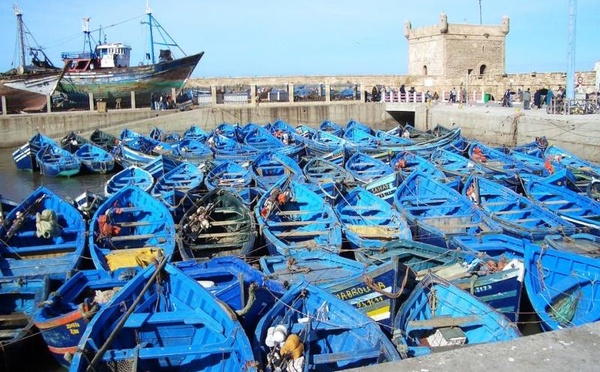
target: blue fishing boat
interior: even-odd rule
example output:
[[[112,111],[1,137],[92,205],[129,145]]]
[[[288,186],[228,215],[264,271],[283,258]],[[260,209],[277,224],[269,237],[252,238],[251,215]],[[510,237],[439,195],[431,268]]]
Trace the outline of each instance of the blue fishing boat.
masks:
[[[103,149],[110,152],[115,146],[117,146],[120,141],[118,137],[114,135],[96,128],[90,135],[90,142]]]
[[[557,162],[570,169],[573,173],[590,178],[594,177],[596,178],[600,178],[600,165],[582,158],[562,148],[552,145],[546,148],[544,152],[544,157],[552,159],[553,162]]]
[[[239,190],[253,186],[253,179],[251,173],[248,169],[233,161],[224,161],[217,164],[208,170],[204,179],[204,183],[208,191],[210,191],[218,187],[234,190]]]
[[[464,180],[472,174],[475,174],[484,177],[490,178],[499,173],[491,169],[483,166],[479,163],[472,160],[458,153],[441,148],[434,150],[431,154],[430,159],[433,164],[441,170],[449,177],[459,177]]]
[[[366,153],[367,151],[374,152],[378,149],[380,144],[380,140],[373,134],[371,130],[365,131],[357,127],[345,128],[343,138],[347,141],[343,144],[348,155],[349,156],[359,151]]]
[[[197,125],[191,125],[190,127],[183,132],[182,138],[185,139],[193,139],[203,143],[205,143],[209,135],[206,131],[199,126]]]
[[[269,189],[282,178],[291,177],[296,182],[304,182],[305,180],[303,172],[298,163],[288,156],[272,151],[264,151],[255,158],[250,164],[249,168],[256,183],[260,187],[266,190]]]
[[[36,355],[42,342],[39,332],[35,329],[32,319],[41,303],[46,299],[50,290],[50,284],[47,276],[42,274],[38,276],[0,277],[0,363],[3,371],[18,371],[33,370],[29,364],[32,359],[24,356]],[[34,270],[29,274],[35,274]]]
[[[600,202],[595,201],[584,195],[581,195],[564,187],[554,185],[534,179],[527,179],[524,183],[526,195],[540,205],[575,225],[580,232],[585,232],[600,236]]]
[[[284,285],[278,281],[269,278],[262,272],[238,257],[232,256],[214,257],[207,261],[185,261],[175,263],[176,267],[200,284],[217,298],[227,304],[237,315],[247,334],[253,334],[258,321],[286,291]]]
[[[88,143],[81,146],[74,154],[79,160],[84,168],[91,173],[101,173],[99,174],[109,173],[113,171],[115,164],[115,160],[113,155],[101,148],[90,143]]]
[[[569,252],[592,258],[600,258],[600,238],[599,236],[586,233],[578,233],[570,236],[554,235],[547,235],[544,239],[544,244],[555,250]]]
[[[48,275],[52,280],[63,281],[79,268],[79,264],[84,251],[86,230],[85,220],[78,210],[70,203],[44,186],[40,186],[28,196],[6,216],[4,223],[0,227],[0,268],[2,276]]]
[[[467,248],[463,250],[445,248],[410,240],[399,240],[388,243],[385,247],[374,249],[361,249],[353,251],[358,261],[371,265],[378,265],[387,264],[393,260],[397,260],[400,264],[410,267],[417,280],[421,280],[425,275],[431,272],[451,282],[455,285],[471,293],[495,309],[501,312],[513,322],[517,322],[520,312],[523,276],[525,271],[522,256],[518,257],[509,252],[503,251],[499,254],[480,252]],[[460,237],[468,237],[466,234]]]
[[[547,175],[547,172],[543,166],[539,167],[539,164],[533,164],[525,163],[501,151],[477,141],[472,140],[468,150],[468,157],[473,161],[500,174],[511,175],[522,173],[531,173],[541,175]]]
[[[72,199],[72,203],[80,212],[83,216],[86,221],[90,220],[95,212],[99,207],[104,202],[106,198],[102,195],[97,193],[86,190],[79,195]]]
[[[160,142],[173,143],[179,142],[182,138],[178,133],[174,132],[168,132],[160,128],[155,126],[150,131],[148,135],[151,138]]]
[[[536,204],[530,199],[519,194],[498,183],[481,177],[471,176],[465,183],[463,190],[463,195],[471,197],[481,210],[503,227],[504,232],[517,237],[526,238],[533,241],[542,241],[545,235],[558,234],[573,235],[576,231],[575,226],[552,212]]]
[[[315,130],[311,128],[314,132],[307,132],[303,139],[306,149],[307,155],[315,157],[321,157],[331,153],[336,153],[341,149],[343,150],[347,141],[335,135],[325,131],[319,130]],[[341,161],[336,164],[342,164],[345,162]],[[345,150],[341,153],[345,155]]]
[[[55,145],[49,144],[44,144],[36,154],[36,160],[40,169],[41,174],[52,177],[60,176],[61,177],[69,177],[78,174],[81,169],[81,161],[73,154]]]
[[[214,157],[212,150],[209,146],[202,142],[195,139],[187,138],[174,143],[171,147],[173,156],[181,160],[189,162],[193,164],[198,165],[211,161]]]
[[[582,325],[600,320],[600,293],[598,286],[598,279],[600,275],[600,260],[573,253],[540,247],[533,247],[525,252],[526,273],[524,282],[531,304],[541,321],[541,325],[544,330],[549,331]]]
[[[303,172],[308,182],[307,184],[320,196],[325,199],[328,203],[333,205],[340,194],[345,188],[345,184],[352,184],[354,181],[352,175],[343,167],[331,161],[318,157],[313,157],[308,160],[303,168]]]
[[[84,137],[74,132],[71,132],[60,140],[60,147],[66,150],[71,153],[74,153],[85,144],[90,143],[90,141]]]
[[[400,357],[391,342],[375,322],[352,306],[316,286],[306,283],[299,283],[288,290],[283,296],[259,321],[253,340],[253,348],[261,369],[266,370],[281,366],[287,370],[310,371],[332,371],[365,366],[386,362],[399,361]]]
[[[445,182],[447,178],[446,174],[441,170],[437,168],[435,164],[422,156],[413,153],[405,152],[401,152],[394,155],[390,160],[390,164],[394,170],[401,173],[403,177],[406,177],[417,170],[432,178],[436,179],[442,182]]]
[[[398,348],[407,347],[407,356],[417,356],[426,355],[436,348],[499,342],[513,340],[522,336],[516,325],[504,316],[468,292],[433,274],[427,274],[417,285],[410,296],[399,309],[395,319],[393,340]]]
[[[109,197],[115,194],[127,186],[134,185],[145,191],[149,192],[154,184],[154,179],[149,172],[137,166],[131,166],[122,170],[115,174],[106,182],[104,190],[105,196]]]
[[[180,161],[174,158],[176,157],[161,154],[157,156],[148,162],[139,167],[149,172],[154,180],[158,180],[158,179],[182,163]]]
[[[354,119],[350,119],[346,124],[345,128],[345,132],[349,131],[350,130],[356,129],[366,133],[369,134],[373,135],[374,134],[374,130],[368,125],[359,121]]]
[[[453,149],[461,148],[465,142],[464,138],[462,137],[460,128],[456,128],[454,129],[445,131],[438,136],[436,136],[429,140],[427,140],[410,145],[390,145],[385,148],[380,150],[388,154],[392,153],[393,154],[406,151],[414,153],[427,158],[431,155],[431,152],[438,148]]]
[[[343,195],[333,208],[342,224],[342,231],[351,248],[355,249],[366,248],[374,248],[381,247],[386,243],[392,240],[403,239],[412,239],[412,234],[407,222],[403,215],[391,205],[375,195],[361,187],[355,187]]]
[[[107,305],[101,308],[84,332],[70,367],[70,371],[104,370],[114,365],[133,364],[135,370],[154,371],[186,370],[217,371],[257,371],[249,340],[240,324],[228,308],[223,306],[204,288],[164,259],[160,265],[148,267],[122,288]]]
[[[330,120],[323,120],[319,125],[318,129],[332,134],[339,137],[343,137],[344,131],[344,127]]]
[[[278,151],[284,147],[284,143],[268,130],[262,127],[251,123],[242,129],[243,141],[244,144],[254,147],[262,152],[267,150]]]
[[[295,251],[303,249],[318,249],[337,253],[341,250],[342,240],[342,234],[339,222],[331,206],[314,192],[304,185],[298,182],[294,182],[291,177],[282,177],[273,187],[267,191],[259,201],[255,209],[256,219],[268,250],[272,254],[290,255]]]
[[[40,304],[40,308],[35,314],[32,321],[39,330],[49,350],[58,363],[67,368],[69,367],[72,356],[76,353],[78,344],[88,324],[101,307],[105,306],[116,292],[139,272],[141,268],[126,268],[113,271],[97,270],[84,270],[77,272]]]
[[[243,137],[240,132],[241,132],[241,128],[239,124],[235,124],[224,122],[216,127],[213,131],[213,134],[222,135],[235,141],[239,142],[243,141]]]
[[[251,211],[241,198],[229,189],[216,188],[195,201],[179,221],[178,236],[179,251],[183,260],[191,260],[226,255],[239,255],[243,256],[252,255],[257,234],[255,221]]]
[[[17,169],[33,171],[40,169],[36,157],[37,152],[45,145],[49,144],[57,146],[59,145],[52,139],[40,133],[36,133],[27,143],[17,149],[12,153],[12,157]]]
[[[165,205],[137,186],[130,185],[123,188],[108,198],[97,210],[89,224],[88,246],[95,269],[114,270],[123,267],[145,266],[160,256],[171,258],[175,249],[175,225],[173,217]]]
[[[393,168],[381,160],[372,157],[366,154],[360,152],[356,152],[349,158],[345,164],[345,168],[349,171],[357,182],[364,185],[372,182],[380,178],[394,173]]]
[[[403,183],[399,186],[394,195],[394,205],[397,210],[402,211],[413,231],[413,236],[415,240],[439,246],[447,246],[450,238],[454,235],[462,234],[473,235],[502,232],[502,228],[483,213],[469,199],[447,185],[433,179],[419,171],[415,171],[405,179]]]
[[[193,164],[187,161],[185,161],[165,174],[157,180],[150,192],[152,196],[163,203],[169,210],[173,216],[176,223],[180,220],[184,213],[191,208],[194,203],[200,196],[204,178],[204,173]]]
[[[367,191],[369,191],[389,204],[393,206],[394,200],[394,195],[396,191],[399,186],[404,180],[400,172],[394,172],[370,182],[363,186]]]
[[[213,151],[215,160],[220,161],[231,160],[240,163],[251,162],[260,152],[260,150],[248,145],[241,143],[222,134],[218,134],[216,131],[208,138],[206,143]]]
[[[483,253],[487,256],[496,257],[507,257],[511,259],[515,258],[519,260],[523,259],[525,250],[533,243],[529,240],[524,238],[519,238],[502,233],[503,234],[487,234],[478,236],[462,235],[454,236],[450,242],[450,248],[464,251],[468,253],[475,254]]]
[[[350,304],[380,324],[384,331],[389,332],[393,315],[397,306],[410,292],[414,286],[414,276],[405,266],[398,264],[398,260],[390,259],[386,262],[378,265],[361,263],[351,259],[342,257],[337,254],[325,252],[307,252],[296,254],[292,257],[278,255],[260,257],[261,270],[269,277],[290,286],[303,282],[310,283],[324,289],[338,298]]]

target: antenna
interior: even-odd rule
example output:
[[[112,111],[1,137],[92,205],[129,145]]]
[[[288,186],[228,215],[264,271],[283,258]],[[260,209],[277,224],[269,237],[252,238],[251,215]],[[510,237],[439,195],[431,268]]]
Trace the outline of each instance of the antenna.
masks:
[[[482,25],[482,0],[479,0],[479,11],[480,25]]]
[[[25,45],[23,25],[22,17],[22,13],[20,9],[19,8],[17,3],[16,2],[13,6],[14,11],[16,16],[17,16],[17,24],[19,40],[20,54],[20,60],[21,58],[20,64],[21,68],[25,69]]]

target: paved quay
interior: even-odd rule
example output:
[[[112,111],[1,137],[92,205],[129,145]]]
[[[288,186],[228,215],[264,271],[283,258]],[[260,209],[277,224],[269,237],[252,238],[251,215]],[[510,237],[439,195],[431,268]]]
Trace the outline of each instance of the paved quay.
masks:
[[[454,350],[435,353],[425,357],[411,358],[395,363],[388,363],[349,370],[357,372],[390,372],[394,371],[411,372],[457,371],[466,372],[513,372],[520,371],[535,372],[560,371],[595,372],[600,370],[599,360],[600,350],[600,321],[583,326],[523,337],[513,341],[498,343],[469,346]]]

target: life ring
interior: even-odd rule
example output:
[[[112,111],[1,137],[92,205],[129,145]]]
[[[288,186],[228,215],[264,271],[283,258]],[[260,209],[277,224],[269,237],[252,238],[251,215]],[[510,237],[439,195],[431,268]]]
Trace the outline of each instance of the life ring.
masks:
[[[577,83],[579,84],[583,84],[583,77],[581,76],[580,75],[577,79]]]

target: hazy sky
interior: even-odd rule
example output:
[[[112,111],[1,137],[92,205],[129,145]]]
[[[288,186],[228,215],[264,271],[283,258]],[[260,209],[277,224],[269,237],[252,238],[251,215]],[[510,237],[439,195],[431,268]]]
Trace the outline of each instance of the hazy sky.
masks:
[[[440,13],[445,12],[450,23],[465,23],[478,24],[480,20],[480,0],[374,0],[218,0],[154,0],[149,2],[156,19],[188,55],[205,50],[205,55],[192,75],[198,77],[316,75],[360,75],[407,74],[407,45],[403,32],[405,20],[411,20],[413,28],[437,24]],[[144,0],[67,1],[63,0],[19,0],[19,4],[26,26],[37,43],[42,46],[55,65],[62,65],[59,54],[63,51],[81,51],[83,47],[82,17],[91,17],[90,27],[95,30],[102,26],[107,40],[125,42],[132,46],[132,65],[141,62],[148,49],[149,40],[147,26],[140,23],[147,19]],[[510,30],[506,42],[506,73],[567,71],[569,0],[481,0],[482,19],[484,25],[499,25],[503,16],[510,17]],[[576,26],[576,71],[589,71],[600,58],[600,21],[600,0],[578,0]],[[0,0],[1,51],[0,71],[5,71],[18,63],[16,18],[11,0]],[[98,31],[92,36],[98,41]]]

